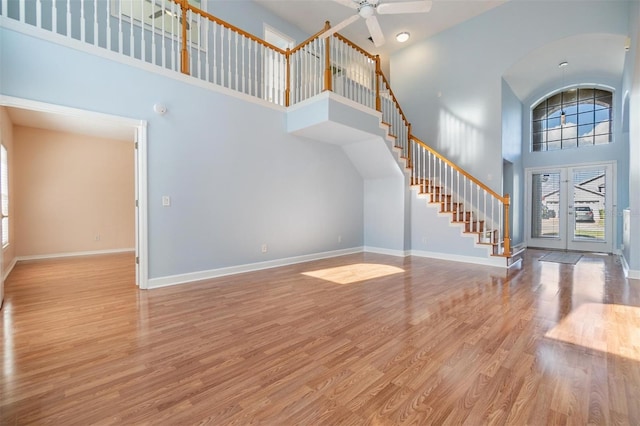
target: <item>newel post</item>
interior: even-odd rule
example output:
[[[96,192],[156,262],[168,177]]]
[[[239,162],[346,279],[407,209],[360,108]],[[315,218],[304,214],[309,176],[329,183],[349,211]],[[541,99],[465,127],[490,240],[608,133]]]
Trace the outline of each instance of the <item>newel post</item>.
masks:
[[[181,45],[181,72],[188,75],[190,74],[189,65],[189,54],[187,46],[187,34],[188,20],[187,16],[188,8],[188,0],[177,0],[180,6],[181,10],[181,32],[182,36]]]
[[[382,73],[381,70],[380,60],[380,56],[376,54],[375,63],[376,69],[375,73],[376,77],[375,87],[376,93],[375,106],[376,104],[376,110],[380,112],[382,111],[381,107],[380,90],[380,81]]]
[[[324,90],[332,91],[331,65],[330,58],[330,42],[331,36],[326,38],[325,45],[325,62],[324,85]],[[329,21],[326,21],[325,26],[325,31],[330,30],[331,26]]]
[[[503,243],[504,247],[504,254],[507,255],[511,254],[510,239],[509,219],[510,201],[510,195],[505,193],[504,200],[504,239]]]

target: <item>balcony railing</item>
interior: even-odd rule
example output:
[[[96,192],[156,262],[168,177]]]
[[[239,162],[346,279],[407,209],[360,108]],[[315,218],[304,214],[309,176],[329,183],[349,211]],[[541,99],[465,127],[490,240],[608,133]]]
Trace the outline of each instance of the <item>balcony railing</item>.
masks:
[[[448,193],[436,196],[446,204],[443,211],[456,211],[455,221],[469,223],[467,231],[479,234],[479,242],[494,245],[494,254],[507,256],[510,252],[509,227],[509,196],[498,195],[481,182],[432,149],[412,134],[410,124],[381,69],[379,56],[372,55],[337,33],[325,38],[320,35],[331,27],[328,22],[320,31],[294,48],[283,50],[190,4],[188,0],[0,0],[0,19],[14,21],[178,72],[254,97],[283,106],[295,105],[324,91],[330,91],[381,113],[382,122],[386,124],[398,150],[411,169],[411,183],[422,186],[422,192],[430,193],[433,187]]]

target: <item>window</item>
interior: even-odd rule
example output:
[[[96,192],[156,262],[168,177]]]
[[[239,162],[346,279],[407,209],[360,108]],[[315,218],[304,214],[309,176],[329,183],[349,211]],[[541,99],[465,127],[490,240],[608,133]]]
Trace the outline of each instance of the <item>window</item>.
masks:
[[[7,151],[4,145],[1,145],[0,165],[1,171],[0,175],[1,199],[1,210],[2,242],[3,249],[9,244],[9,196],[8,173],[8,160]]]
[[[611,91],[592,87],[578,87],[554,94],[543,100],[532,109],[532,151],[536,152],[557,150],[612,143],[612,113],[613,95]]]

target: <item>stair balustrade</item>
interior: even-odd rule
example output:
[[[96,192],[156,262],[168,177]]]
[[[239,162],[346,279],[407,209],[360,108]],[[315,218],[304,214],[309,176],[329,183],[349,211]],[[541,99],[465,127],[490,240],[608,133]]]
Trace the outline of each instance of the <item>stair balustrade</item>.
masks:
[[[493,255],[509,256],[511,251],[509,233],[509,194],[501,196],[443,156],[412,134],[410,124],[380,67],[380,58],[371,54],[337,33],[325,39],[319,36],[331,27],[329,22],[317,33],[295,47],[284,50],[261,39],[192,5],[186,0],[0,0],[0,19],[3,25],[27,25],[168,69],[283,106],[289,106],[311,98],[324,91],[330,91],[381,113],[381,119],[410,172],[410,184],[429,198],[429,202],[441,204],[440,211],[450,213],[454,222],[464,225],[464,232],[478,234],[478,243],[493,245]]]

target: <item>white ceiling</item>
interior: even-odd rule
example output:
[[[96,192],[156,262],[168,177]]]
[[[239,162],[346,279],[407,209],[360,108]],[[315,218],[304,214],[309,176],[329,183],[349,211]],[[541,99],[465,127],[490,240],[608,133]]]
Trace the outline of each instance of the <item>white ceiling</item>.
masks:
[[[565,75],[568,82],[572,76],[589,76],[621,78],[623,71],[625,56],[624,44],[626,37],[612,34],[586,34],[557,41],[532,52],[522,52],[525,56],[505,72],[504,76],[520,100],[525,100],[536,90],[544,89],[551,84],[558,84],[557,80],[561,75],[557,65],[563,61],[568,61],[569,65],[565,70]],[[372,42],[368,40],[369,34],[364,21],[361,19],[340,31],[342,35],[371,53],[385,56],[461,23],[502,4],[509,0],[433,0],[433,6],[430,12],[422,14],[377,15],[387,43],[377,50]],[[314,34],[322,28],[326,19],[335,25],[357,12],[332,0],[254,0],[287,21],[294,24],[309,34]],[[405,43],[400,43],[395,40],[395,34],[405,30],[411,33],[411,39]],[[380,0],[391,2],[400,0]]]
[[[359,20],[340,31],[339,33],[370,53],[387,56],[395,51],[431,36],[446,29],[465,21],[505,2],[507,0],[434,0],[430,12],[426,13],[394,15],[378,15],[379,22],[387,42],[379,48],[375,48],[374,44],[368,39],[369,34],[363,19]],[[321,30],[328,19],[333,26],[355,14],[356,10],[347,7],[332,0],[254,0],[277,15],[298,27],[309,34],[314,34]],[[395,34],[408,30],[411,35],[410,40],[404,43],[400,43],[395,40]],[[384,2],[394,2],[399,0],[380,0]]]
[[[27,127],[71,133],[113,140],[134,142],[135,128],[114,123],[108,120],[86,116],[81,117],[42,111],[31,110],[13,107],[7,107],[7,112],[12,123],[17,126]]]

